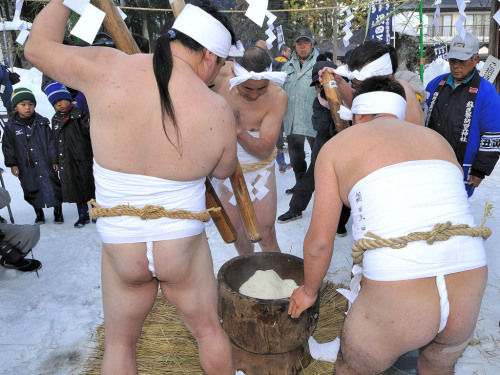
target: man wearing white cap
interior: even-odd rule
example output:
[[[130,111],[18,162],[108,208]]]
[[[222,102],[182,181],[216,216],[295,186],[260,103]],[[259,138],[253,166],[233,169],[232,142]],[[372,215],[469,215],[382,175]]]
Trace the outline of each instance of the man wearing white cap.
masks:
[[[476,227],[462,184],[462,169],[445,139],[429,129],[401,120],[405,115],[406,105],[404,88],[391,78],[373,77],[365,80],[358,89],[353,100],[354,125],[339,133],[323,147],[316,162],[315,172],[316,188],[311,223],[304,242],[304,285],[296,289],[290,299],[289,313],[294,319],[313,304],[330,264],[338,221],[343,203],[351,207],[355,244],[365,250],[360,275],[351,282],[351,292],[356,296],[346,317],[341,335],[341,343],[335,366],[335,375],[355,374],[360,375],[378,374],[389,368],[402,354],[419,349],[418,373],[424,375],[453,374],[455,364],[471,340],[487,280],[486,257],[483,238],[461,235],[439,240],[408,240],[414,232],[430,236],[435,225],[450,221],[452,225],[464,224]],[[369,247],[361,244],[375,242],[373,238],[379,240],[379,246]]]
[[[26,57],[39,69],[61,83],[85,93],[92,116],[91,136],[94,155],[94,171],[97,207],[97,229],[103,243],[102,260],[102,282],[105,336],[105,351],[102,364],[102,374],[138,374],[135,350],[144,320],[155,302],[159,287],[169,302],[177,308],[198,344],[201,366],[206,374],[234,375],[230,341],[220,325],[217,310],[217,293],[212,261],[203,223],[207,219],[205,209],[205,181],[208,174],[224,179],[234,171],[236,149],[234,115],[226,101],[208,88],[224,64],[233,39],[227,19],[210,6],[198,7],[187,4],[170,31],[157,40],[154,54],[127,55],[116,49],[93,46],[82,48],[61,45],[70,11],[61,0],[52,0],[36,17],[25,51]],[[147,216],[146,206],[151,207],[162,216]],[[186,210],[193,220],[172,213]],[[124,206],[129,208],[125,214],[118,209]]]
[[[467,33],[464,41],[459,35],[452,40],[447,57],[450,67],[450,73],[439,76],[432,80],[427,86],[427,90],[430,94],[427,101],[428,107],[426,126],[435,130],[447,139],[452,147],[459,162],[463,166],[465,187],[470,197],[485,177],[491,174],[500,155],[500,98],[493,84],[482,78],[476,68],[479,58],[479,41],[473,34]]]
[[[258,243],[263,251],[280,252],[276,237],[275,225],[277,202],[275,170],[275,146],[281,127],[282,120],[287,107],[287,95],[279,85],[283,83],[286,78],[286,73],[272,71],[272,59],[264,49],[255,46],[247,48],[242,58],[236,58],[235,64],[228,62],[221,71],[215,82],[214,90],[226,98],[235,114],[238,144],[237,148],[238,158],[244,172],[249,193],[252,200],[259,226],[262,232],[262,240]],[[237,239],[234,244],[239,254],[244,255],[253,253],[253,245],[246,236],[229,180],[227,179],[218,184],[221,195],[221,200],[237,232]]]

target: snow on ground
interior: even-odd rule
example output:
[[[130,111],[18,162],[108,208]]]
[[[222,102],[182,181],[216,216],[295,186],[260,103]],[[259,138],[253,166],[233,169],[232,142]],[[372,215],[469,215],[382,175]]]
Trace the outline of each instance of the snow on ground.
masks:
[[[102,323],[102,304],[100,286],[100,240],[93,224],[77,230],[72,225],[78,218],[76,206],[72,204],[63,204],[65,223],[61,225],[53,224],[52,209],[45,209],[46,223],[41,226],[41,238],[33,253],[43,264],[38,279],[35,273],[22,273],[0,267],[0,375],[65,375],[76,372],[92,348],[92,340],[97,326]],[[500,373],[500,344],[499,339],[500,301],[500,259],[497,249],[500,238],[500,224],[497,218],[487,220],[487,224],[493,231],[493,235],[485,242],[489,265],[489,278],[473,341],[459,361],[456,370],[456,375],[494,375]],[[310,221],[312,206],[311,203],[300,220],[285,224],[276,224],[277,235],[282,251],[302,257],[302,243]],[[478,223],[482,220],[485,201],[489,201],[497,207],[496,217],[500,217],[500,168],[496,167],[491,177],[487,177],[470,200],[471,207]],[[3,165],[3,157],[0,157],[5,184],[12,198],[11,207],[17,224],[32,224],[36,216],[31,206],[25,202],[19,182]],[[348,227],[348,237],[337,239],[328,277],[336,282],[348,283],[350,278],[350,248],[353,243]],[[28,71],[17,69],[23,80],[15,87],[28,87],[34,91],[38,102],[37,111],[50,118],[54,112],[40,89],[41,75],[35,68]],[[224,244],[215,227],[206,228],[214,260],[214,273],[228,260],[237,255],[233,245]],[[278,203],[278,215],[288,211],[289,198],[283,191],[295,183],[292,170],[283,174],[277,173]],[[8,218],[8,212],[5,207],[0,213],[3,217]]]

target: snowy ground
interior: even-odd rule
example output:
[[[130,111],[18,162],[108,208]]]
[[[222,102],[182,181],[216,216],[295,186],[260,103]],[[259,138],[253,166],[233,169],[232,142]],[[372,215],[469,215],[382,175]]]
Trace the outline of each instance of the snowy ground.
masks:
[[[100,286],[100,241],[93,224],[80,229],[72,228],[78,217],[75,204],[63,204],[65,223],[61,225],[53,224],[52,209],[44,209],[47,223],[41,227],[41,240],[34,250],[35,257],[43,263],[43,267],[39,272],[39,278],[33,273],[26,274],[0,267],[0,375],[67,375],[77,370],[90,351],[96,327],[102,322],[102,306]],[[489,267],[489,278],[473,342],[457,364],[456,375],[494,375],[500,373],[500,346],[499,331],[500,309],[500,257],[497,252],[500,235],[500,224],[497,218],[487,220],[487,225],[493,230],[493,234],[486,242]],[[302,257],[302,241],[309,225],[312,203],[303,214],[303,219],[286,224],[276,224],[278,240],[282,251]],[[496,167],[491,177],[487,177],[471,199],[470,204],[477,221],[482,221],[485,200],[491,201],[497,208],[496,216],[500,217],[500,168]],[[6,168],[3,177],[12,198],[11,207],[17,224],[34,223],[35,215],[32,207],[25,202],[18,180]],[[350,276],[350,248],[353,242],[348,228],[349,237],[338,239],[335,244],[335,250],[328,277],[337,282],[348,283]],[[25,71],[18,69],[23,81],[15,87],[29,87],[34,91],[38,102],[37,111],[50,118],[54,111],[40,90],[41,74],[35,69]],[[214,260],[214,273],[226,262],[237,254],[232,245],[224,244],[213,225],[207,231]],[[288,208],[289,196],[284,195],[284,190],[292,186],[295,179],[291,170],[283,174],[277,173],[278,197],[278,214],[284,213]],[[8,213],[5,207],[0,213],[3,217],[8,218]],[[2,167],[4,157],[0,157]]]

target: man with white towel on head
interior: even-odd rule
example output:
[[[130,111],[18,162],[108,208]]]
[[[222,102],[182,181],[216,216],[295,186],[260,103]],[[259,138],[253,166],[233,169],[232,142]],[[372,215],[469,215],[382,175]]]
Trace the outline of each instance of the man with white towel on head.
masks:
[[[262,232],[262,239],[259,243],[262,251],[281,252],[276,237],[275,225],[277,205],[277,200],[275,170],[275,147],[287,105],[287,95],[280,86],[286,80],[286,72],[272,72],[271,58],[267,51],[259,47],[253,46],[246,49],[243,56],[235,59],[235,63],[228,62],[221,70],[215,82],[214,91],[226,98],[234,113],[236,121],[238,149],[237,154],[242,167],[259,226]],[[247,238],[236,204],[230,182],[227,178],[219,183],[219,191],[221,195],[221,201],[237,232],[237,238],[235,246],[240,256],[253,253],[255,247]]]
[[[105,350],[101,371],[102,375],[137,374],[136,347],[144,320],[155,303],[159,287],[169,302],[176,307],[197,342],[201,367],[207,375],[235,375],[230,341],[220,324],[217,308],[217,291],[212,259],[203,221],[210,219],[206,217],[205,184],[207,174],[226,179],[235,170],[236,150],[234,115],[226,101],[208,88],[225,62],[234,39],[228,20],[211,6],[186,5],[169,31],[157,39],[154,54],[126,54],[114,48],[92,46],[81,48],[62,44],[70,11],[61,0],[52,0],[35,19],[25,51],[26,57],[39,69],[57,81],[85,93],[92,116],[91,137],[94,154],[94,172],[98,210],[112,216],[99,215],[96,226],[103,243],[101,268],[105,334]],[[146,205],[166,215],[160,217],[148,217]],[[124,205],[130,206],[130,210],[120,215],[118,208]],[[176,215],[179,210],[187,212],[192,219]]]
[[[358,293],[346,317],[340,339],[340,349],[335,364],[335,375],[373,375],[385,371],[403,354],[418,349],[418,374],[423,375],[452,375],[457,361],[472,338],[487,280],[487,268],[483,234],[475,238],[476,227],[463,186],[463,172],[448,142],[433,130],[404,121],[406,109],[405,90],[394,80],[387,77],[373,77],[365,80],[356,91],[352,104],[353,125],[333,137],[320,151],[315,168],[315,195],[311,223],[304,241],[304,261],[305,283],[293,292],[289,307],[291,317],[296,318],[314,303],[330,264],[338,221],[343,204],[350,206],[353,226],[352,231],[357,247],[376,237],[379,246],[363,248],[361,287],[351,284],[351,292]],[[441,223],[468,225],[470,231],[445,238],[430,240]],[[413,241],[404,239],[412,233],[421,235]]]

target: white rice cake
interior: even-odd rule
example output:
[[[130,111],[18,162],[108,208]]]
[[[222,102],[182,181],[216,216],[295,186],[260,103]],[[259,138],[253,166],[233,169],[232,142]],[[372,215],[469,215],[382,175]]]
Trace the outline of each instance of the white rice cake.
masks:
[[[278,274],[273,270],[261,271],[263,270],[257,270],[254,275],[249,278],[239,289],[239,293],[250,297],[262,299],[276,299],[289,298],[292,294],[293,290],[299,287],[293,279],[282,280]]]

